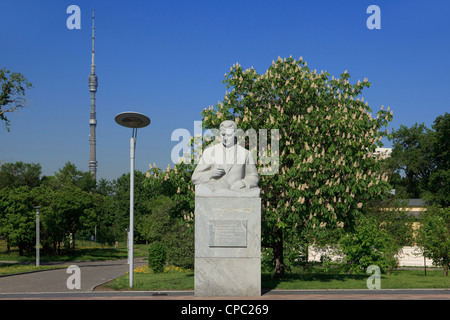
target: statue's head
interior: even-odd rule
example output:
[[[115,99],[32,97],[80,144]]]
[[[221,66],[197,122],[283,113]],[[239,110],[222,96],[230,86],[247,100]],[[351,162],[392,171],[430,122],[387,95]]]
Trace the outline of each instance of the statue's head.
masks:
[[[220,125],[220,134],[221,140],[224,146],[227,147],[233,146],[235,143],[235,139],[237,132],[237,126],[235,122],[230,120],[225,120],[227,121],[223,121]]]

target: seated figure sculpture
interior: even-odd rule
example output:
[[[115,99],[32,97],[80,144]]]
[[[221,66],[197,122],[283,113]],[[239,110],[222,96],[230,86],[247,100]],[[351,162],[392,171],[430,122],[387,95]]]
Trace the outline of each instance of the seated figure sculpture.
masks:
[[[230,191],[237,191],[242,194],[250,190],[259,194],[258,181],[258,173],[251,152],[240,146],[236,143],[237,125],[232,121],[227,120],[220,124],[220,137],[221,143],[212,146],[205,149],[199,162],[192,176],[192,180],[196,187],[196,191],[205,192],[205,190],[212,192],[226,193]]]

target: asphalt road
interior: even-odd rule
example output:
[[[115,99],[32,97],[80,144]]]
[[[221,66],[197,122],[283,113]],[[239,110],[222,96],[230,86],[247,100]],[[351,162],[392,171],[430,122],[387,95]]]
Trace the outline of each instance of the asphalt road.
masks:
[[[120,260],[102,261],[74,262],[64,262],[63,265],[73,265],[79,267],[80,283],[80,288],[75,288],[69,289],[67,285],[69,277],[75,276],[74,272],[69,273],[67,268],[27,273],[0,277],[0,299],[8,294],[29,293],[57,293],[92,292],[94,288],[126,273],[129,267],[126,259]],[[146,263],[140,259],[135,259],[135,267]],[[76,282],[69,280],[70,284]]]

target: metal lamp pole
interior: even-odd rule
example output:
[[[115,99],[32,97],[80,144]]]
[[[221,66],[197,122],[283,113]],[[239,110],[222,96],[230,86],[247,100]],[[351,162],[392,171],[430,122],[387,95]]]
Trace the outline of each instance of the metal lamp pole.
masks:
[[[42,207],[38,206],[35,206],[36,214],[36,266],[40,266],[40,208]]]
[[[133,288],[134,268],[134,198],[134,179],[135,157],[135,149],[136,145],[137,129],[145,127],[150,124],[150,119],[146,116],[142,114],[134,112],[125,112],[119,114],[115,117],[115,121],[119,124],[126,127],[133,129],[132,134],[130,141],[130,225],[128,241],[129,247],[128,255],[129,259],[129,287]]]
[[[129,285],[131,289],[133,287],[134,253],[134,178],[135,156],[135,150],[136,138],[133,136],[130,140],[130,214],[129,249]],[[134,134],[135,129],[133,129]]]

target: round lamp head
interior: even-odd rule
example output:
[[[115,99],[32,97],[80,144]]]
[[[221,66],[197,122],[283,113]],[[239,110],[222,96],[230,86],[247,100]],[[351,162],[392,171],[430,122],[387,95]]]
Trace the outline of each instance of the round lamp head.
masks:
[[[116,114],[115,120],[118,124],[128,128],[142,128],[147,126],[151,123],[150,118],[149,118],[143,114],[135,112],[124,112],[117,115]]]

